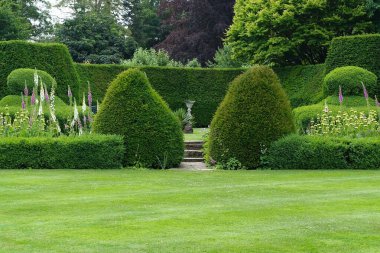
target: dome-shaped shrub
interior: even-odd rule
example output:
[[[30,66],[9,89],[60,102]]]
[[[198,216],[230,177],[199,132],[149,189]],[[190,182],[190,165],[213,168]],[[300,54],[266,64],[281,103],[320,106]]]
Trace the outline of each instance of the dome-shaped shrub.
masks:
[[[285,135],[295,131],[289,100],[281,86],[278,78],[271,68],[263,66],[256,66],[239,76],[232,82],[226,95],[219,107],[212,121],[209,139],[209,153],[211,158],[219,162],[225,162],[231,158],[235,158],[241,162],[243,166],[250,168],[254,168],[259,165],[261,151],[268,147],[272,142]]]
[[[36,70],[35,69],[21,68],[19,69],[14,70],[8,75],[7,80],[7,84],[10,94],[15,95],[20,95],[21,92],[23,92],[26,83],[30,91],[34,85],[34,74]],[[51,75],[46,72],[41,70],[37,70],[37,75],[41,78],[42,82],[46,85],[49,90],[52,86],[57,84],[55,80]]]
[[[348,96],[363,96],[363,92],[362,83],[364,83],[369,94],[371,96],[378,94],[379,90],[377,83],[377,76],[373,73],[363,68],[354,66],[346,66],[337,68],[328,73],[324,79],[323,92],[325,96],[336,95],[339,93],[339,86],[343,87],[342,88],[343,95]]]
[[[151,86],[146,74],[136,69],[131,69],[122,73],[110,84],[99,112],[96,115],[93,127],[95,132],[107,134],[118,134],[125,137],[126,151],[124,165],[141,165],[154,168],[176,166],[182,161],[184,150],[183,134],[180,123],[166,103]]]

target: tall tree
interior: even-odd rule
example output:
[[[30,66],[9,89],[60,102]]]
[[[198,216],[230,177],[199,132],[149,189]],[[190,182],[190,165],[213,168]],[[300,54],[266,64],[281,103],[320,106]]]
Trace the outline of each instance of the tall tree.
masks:
[[[42,34],[51,32],[52,26],[50,20],[50,16],[47,10],[50,6],[49,2],[45,0],[0,0],[0,4],[1,18],[0,26],[3,31],[2,33],[2,37],[6,37],[5,29],[8,29],[8,36],[13,39],[28,39],[32,36],[37,39]],[[12,32],[12,37],[9,32],[13,29],[16,29],[17,31]]]
[[[374,18],[375,6],[372,0],[276,0],[272,1],[252,0],[237,0],[235,7],[235,15],[233,23],[228,32],[226,43],[232,48],[233,56],[245,62],[276,65],[311,64],[324,62],[327,52],[328,45],[332,38],[338,36],[367,33],[375,31]]]
[[[227,0],[223,1],[217,0],[162,0],[160,4],[159,11],[160,15],[163,20],[163,25],[167,27],[171,31],[164,41],[157,45],[157,48],[164,49],[169,52],[170,56],[175,59],[180,61],[185,62],[191,59],[196,58],[203,64],[212,59],[217,49],[222,46],[222,40],[226,30],[232,22],[233,12],[233,7],[236,0]]]
[[[112,14],[118,16],[119,16],[122,6],[123,0],[60,0],[57,6],[66,6],[71,8],[76,12],[93,12],[106,14],[110,15]]]
[[[161,27],[161,21],[158,15],[158,8],[160,0],[124,0],[123,7],[124,5],[124,20],[128,27],[131,31],[132,35],[141,48],[150,48],[162,41],[162,39],[164,32]]]
[[[67,45],[74,60],[78,62],[103,63],[118,63],[122,60],[131,57],[136,48],[136,42],[131,38],[127,29],[117,23],[114,17],[106,14],[100,14],[92,12],[76,13],[74,18],[66,20],[59,28],[56,33],[57,40]]]

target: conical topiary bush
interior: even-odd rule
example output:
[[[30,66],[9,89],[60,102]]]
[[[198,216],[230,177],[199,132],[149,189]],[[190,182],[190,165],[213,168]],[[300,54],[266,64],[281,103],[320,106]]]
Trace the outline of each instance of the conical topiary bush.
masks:
[[[265,150],[272,142],[283,136],[295,131],[289,100],[281,86],[278,78],[271,68],[263,66],[256,66],[239,76],[232,82],[226,95],[216,112],[211,124],[209,139],[209,155],[217,162],[227,162],[229,158],[234,158],[240,161],[242,165],[248,168],[254,168],[259,166],[261,152]]]
[[[110,84],[101,107],[95,118],[93,127],[95,132],[107,134],[118,134],[124,136],[125,140],[126,150],[124,165],[127,166],[136,165],[153,168],[172,167],[178,165],[182,160],[184,152],[183,132],[182,134],[180,123],[169,108],[167,104],[151,86],[146,74],[136,69],[131,69],[122,73]]]

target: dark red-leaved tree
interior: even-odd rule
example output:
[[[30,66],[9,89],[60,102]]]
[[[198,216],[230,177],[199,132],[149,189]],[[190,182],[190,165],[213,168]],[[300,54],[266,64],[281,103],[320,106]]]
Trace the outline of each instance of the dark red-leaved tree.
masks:
[[[231,25],[233,16],[233,7],[236,0],[161,0],[159,10],[159,14],[165,27],[171,31],[164,41],[155,46],[158,49],[164,49],[169,53],[171,57],[182,62],[186,62],[191,59],[196,58],[204,65],[208,60],[213,59],[215,53],[218,48],[222,46],[222,40],[225,35],[226,29]]]

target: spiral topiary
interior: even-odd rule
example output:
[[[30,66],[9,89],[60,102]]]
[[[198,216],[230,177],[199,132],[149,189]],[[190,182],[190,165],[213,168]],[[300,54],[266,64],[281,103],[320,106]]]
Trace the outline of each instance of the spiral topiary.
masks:
[[[48,73],[44,71],[40,70],[31,69],[25,68],[19,68],[21,69],[16,69],[14,70],[8,75],[7,80],[7,84],[10,94],[15,95],[20,95],[21,91],[22,93],[26,84],[30,91],[34,86],[34,75],[36,71],[38,75],[38,76],[47,87],[50,91],[51,86],[55,86],[55,88],[57,84],[54,78]]]
[[[152,87],[145,73],[135,69],[131,69],[121,73],[117,77],[110,85],[106,93],[105,98],[95,118],[93,127],[94,132],[108,134],[118,134],[124,136],[126,151],[124,162],[124,166],[141,166],[153,168],[166,168],[177,166],[182,160],[184,153],[184,146],[183,135],[180,123],[166,103]]]
[[[327,74],[324,79],[323,92],[325,96],[337,95],[339,91],[339,86],[341,86],[344,96],[363,96],[363,90],[362,83],[364,84],[370,96],[374,97],[373,96],[379,93],[380,90],[377,84],[377,76],[373,73],[363,68],[354,66],[346,66],[337,68]]]
[[[264,66],[256,66],[236,78],[231,84],[225,97],[216,112],[211,124],[209,139],[209,155],[217,162],[226,162],[230,159],[234,158],[241,162],[242,165],[248,168],[255,168],[259,166],[261,153],[274,141],[285,135],[295,131],[290,104],[289,100],[281,86],[278,78],[271,68]]]

